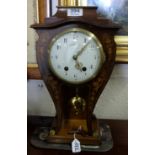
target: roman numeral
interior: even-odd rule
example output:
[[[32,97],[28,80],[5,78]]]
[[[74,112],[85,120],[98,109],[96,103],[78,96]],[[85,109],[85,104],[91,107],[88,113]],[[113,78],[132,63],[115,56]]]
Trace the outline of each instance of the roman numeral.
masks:
[[[87,38],[84,38],[84,43],[88,42],[87,41]]]
[[[67,38],[64,38],[64,43],[67,43]]]
[[[57,50],[60,50],[61,48],[61,46],[59,45],[57,45]]]

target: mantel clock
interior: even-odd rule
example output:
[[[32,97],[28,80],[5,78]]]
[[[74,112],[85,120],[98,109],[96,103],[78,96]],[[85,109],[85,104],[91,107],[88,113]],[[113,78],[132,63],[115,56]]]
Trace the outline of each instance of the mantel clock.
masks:
[[[98,17],[96,11],[97,7],[58,7],[58,11],[54,17],[46,18],[44,24],[35,24],[30,27],[35,29],[40,38],[36,41],[37,60],[40,72],[54,103],[56,110],[56,115],[49,132],[45,139],[48,143],[65,144],[71,143],[74,133],[81,143],[81,144],[94,146],[101,144],[100,126],[98,121],[93,112],[98,99],[105,86],[109,79],[115,63],[116,47],[114,36],[116,32],[120,27],[120,26],[103,17]]]

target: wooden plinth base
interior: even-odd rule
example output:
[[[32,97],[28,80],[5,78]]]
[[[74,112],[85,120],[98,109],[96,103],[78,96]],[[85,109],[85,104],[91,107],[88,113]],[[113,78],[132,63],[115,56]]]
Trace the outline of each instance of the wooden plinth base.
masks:
[[[104,123],[101,127],[100,125],[100,133],[101,141],[100,145],[91,145],[91,137],[90,139],[90,143],[89,145],[85,145],[81,144],[81,147],[82,151],[89,151],[104,152],[109,151],[113,146],[113,142],[109,125],[105,124]],[[33,134],[31,140],[31,144],[36,147],[38,148],[51,149],[67,150],[71,150],[71,143],[63,144],[65,143],[54,143],[48,142],[48,141],[44,139],[40,139],[40,134],[43,132],[49,131],[51,129],[47,127],[39,127],[41,128],[37,128]],[[72,139],[73,141],[73,136]],[[78,137],[77,138],[78,140]]]
[[[65,144],[69,143],[69,144],[73,141],[74,137],[74,133],[76,137],[76,138],[80,140],[81,144],[88,145],[100,145],[101,143],[101,138],[99,129],[99,125],[97,120],[93,120],[92,124],[93,128],[93,131],[92,136],[88,135],[88,132],[86,120],[72,119],[66,119],[65,121],[64,119],[63,125],[60,131],[57,133],[53,135],[53,133],[50,133],[47,138],[47,142],[52,143],[61,144]]]

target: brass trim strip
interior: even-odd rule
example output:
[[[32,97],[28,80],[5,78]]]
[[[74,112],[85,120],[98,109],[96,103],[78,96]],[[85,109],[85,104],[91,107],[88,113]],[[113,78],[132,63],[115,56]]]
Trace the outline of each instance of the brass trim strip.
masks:
[[[128,45],[128,36],[115,36],[115,38],[114,38],[117,45]]]
[[[87,0],[58,0],[58,6],[87,6]]]
[[[38,64],[29,64],[31,63],[27,64],[27,68],[38,68]]]
[[[128,63],[128,36],[115,36],[115,41],[117,45],[116,54],[116,62],[123,63]]]

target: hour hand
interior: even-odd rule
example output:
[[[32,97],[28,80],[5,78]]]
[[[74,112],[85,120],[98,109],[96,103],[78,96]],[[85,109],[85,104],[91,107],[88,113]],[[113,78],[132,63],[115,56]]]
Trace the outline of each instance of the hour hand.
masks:
[[[83,63],[82,65],[82,63],[78,61],[77,56],[78,55],[74,55],[73,58],[75,60],[76,64],[75,63],[75,68],[81,71],[82,72]]]
[[[77,60],[76,61],[75,68],[81,71],[82,73],[82,70],[83,64],[81,63]]]

